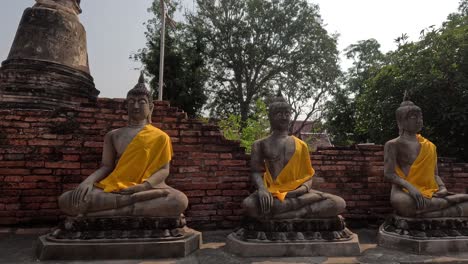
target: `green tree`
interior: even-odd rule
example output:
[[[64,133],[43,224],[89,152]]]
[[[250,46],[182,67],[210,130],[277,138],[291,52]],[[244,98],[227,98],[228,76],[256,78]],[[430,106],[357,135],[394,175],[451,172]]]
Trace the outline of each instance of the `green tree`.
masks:
[[[358,142],[366,141],[368,130],[359,129],[360,127],[356,125],[356,114],[356,102],[364,91],[366,91],[367,80],[375,75],[375,72],[381,68],[384,62],[385,57],[380,50],[380,44],[374,39],[370,39],[360,41],[347,47],[345,51],[346,58],[352,60],[352,65],[340,80],[342,85],[333,90],[333,100],[327,103],[325,114],[324,114],[326,121],[325,127],[331,135],[333,143],[337,145],[349,145]]]
[[[208,105],[211,115],[220,118],[224,118],[231,114],[239,115],[242,128],[252,114],[256,101],[276,93],[276,90],[281,89],[288,99],[295,104],[295,117],[302,115],[312,118],[325,97],[326,93],[333,85],[338,74],[336,41],[335,37],[328,35],[324,28],[319,13],[318,6],[311,4],[306,0],[218,0],[198,0],[198,11],[187,17],[190,31],[201,39],[205,46],[204,54],[210,74],[207,84],[212,99]],[[309,111],[301,113],[305,108]]]
[[[420,40],[413,42],[403,36],[397,39],[398,49],[386,54],[382,66],[376,67],[364,79],[357,81],[362,90],[355,98],[356,107],[355,120],[355,131],[364,136],[365,140],[381,144],[392,138],[396,137],[398,132],[394,112],[401,102],[405,90],[409,91],[412,100],[421,107],[424,115],[424,128],[422,133],[437,145],[440,155],[458,157],[468,161],[468,143],[466,139],[468,132],[468,20],[466,13],[466,1],[462,1],[458,13],[451,14],[440,28],[430,27],[421,31]]]
[[[187,31],[187,26],[183,23],[177,23],[176,27],[166,26],[164,65],[164,77],[163,100],[169,100],[171,105],[183,109],[191,118],[199,114],[207,99],[205,92],[204,86],[208,76],[202,55],[205,48],[204,43],[198,38]],[[148,10],[155,16],[146,23],[147,29],[145,34],[147,40],[146,47],[138,51],[132,58],[142,62],[145,68],[146,73],[151,76],[150,86],[156,99],[158,95],[159,70],[160,48],[160,30],[161,26],[159,1],[155,0],[152,5]],[[179,1],[172,1],[173,5],[169,6],[169,14],[173,14],[178,7]]]
[[[247,119],[243,128],[241,126],[241,120],[240,115],[231,114],[228,118],[221,120],[218,124],[223,132],[224,136],[228,139],[233,140],[240,140],[241,146],[245,147],[247,153],[250,153],[252,144],[256,140],[265,137],[269,134],[269,128],[268,113],[265,102],[258,100],[256,102],[254,113],[252,116]]]

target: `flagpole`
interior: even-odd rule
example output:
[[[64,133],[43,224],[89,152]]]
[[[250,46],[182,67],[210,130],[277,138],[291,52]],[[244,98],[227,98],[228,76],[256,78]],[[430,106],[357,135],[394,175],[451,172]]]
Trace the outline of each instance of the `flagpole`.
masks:
[[[164,1],[165,0],[160,0],[160,3],[162,16],[161,20],[162,20],[161,34],[160,41],[160,55],[159,76],[159,81],[158,100],[162,102],[163,94],[163,87],[164,59],[164,55],[165,35],[166,13]]]

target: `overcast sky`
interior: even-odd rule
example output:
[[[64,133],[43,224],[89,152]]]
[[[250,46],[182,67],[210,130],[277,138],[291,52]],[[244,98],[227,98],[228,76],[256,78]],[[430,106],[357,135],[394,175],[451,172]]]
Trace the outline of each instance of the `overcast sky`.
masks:
[[[95,80],[96,88],[101,91],[100,97],[124,97],[127,91],[135,85],[137,81],[141,64],[128,59],[130,55],[145,46],[146,41],[144,36],[145,28],[143,24],[152,16],[146,11],[153,0],[82,0],[81,6],[83,10],[80,19],[87,32],[89,60],[91,73]],[[395,49],[394,39],[406,32],[412,40],[417,40],[420,31],[432,25],[440,26],[449,14],[456,11],[458,6],[458,0],[312,0],[319,5],[321,14],[327,29],[331,33],[340,33],[338,49],[341,51],[349,45],[365,39],[374,38],[381,44],[383,53]],[[24,9],[33,5],[35,1],[31,0],[2,0],[0,8],[0,62],[6,59],[10,48],[19,22]],[[190,10],[194,8],[194,0],[183,0],[184,7]],[[349,62],[343,61],[341,66],[345,68],[349,66]]]

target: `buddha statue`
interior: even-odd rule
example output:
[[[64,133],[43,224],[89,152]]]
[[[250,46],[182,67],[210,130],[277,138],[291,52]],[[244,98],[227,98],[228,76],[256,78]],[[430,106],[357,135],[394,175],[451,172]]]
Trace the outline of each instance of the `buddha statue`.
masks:
[[[421,218],[460,217],[468,216],[468,194],[455,194],[448,191],[438,174],[436,146],[431,142],[419,134],[423,126],[423,118],[421,109],[412,102],[406,99],[406,95],[404,100],[396,111],[396,117],[399,130],[399,137],[386,142],[384,149],[384,176],[392,183],[391,196],[391,203],[397,215],[402,217]]]
[[[344,212],[346,204],[342,198],[331,194],[321,192],[312,189],[312,179],[315,172],[311,165],[310,156],[307,144],[303,141],[296,137],[288,135],[288,131],[291,115],[291,108],[280,92],[269,106],[269,118],[271,129],[271,136],[255,141],[252,146],[251,157],[251,166],[252,178],[254,185],[257,190],[243,201],[242,205],[247,216],[257,219],[289,219],[334,217]]]
[[[360,250],[357,236],[347,229],[344,220],[340,215],[345,211],[346,203],[341,197],[312,189],[312,179],[315,173],[312,167],[307,143],[294,136],[288,134],[291,115],[291,107],[279,92],[269,105],[268,115],[271,129],[270,135],[253,143],[251,151],[251,173],[253,184],[257,190],[249,196],[243,200],[242,204],[245,214],[240,227],[228,236],[226,243],[226,250],[234,254],[246,257],[284,257],[313,256],[350,256],[359,254]]]
[[[128,126],[110,131],[105,135],[102,156],[102,165],[76,188],[61,195],[59,199],[59,207],[66,214],[70,216],[104,217],[121,216],[170,217],[175,218],[180,217],[188,205],[188,200],[185,194],[167,185],[165,181],[169,174],[169,165],[172,155],[171,139],[165,132],[151,125],[151,119],[153,107],[152,97],[144,84],[144,78],[141,74],[138,84],[127,93],[126,103],[128,110]]]

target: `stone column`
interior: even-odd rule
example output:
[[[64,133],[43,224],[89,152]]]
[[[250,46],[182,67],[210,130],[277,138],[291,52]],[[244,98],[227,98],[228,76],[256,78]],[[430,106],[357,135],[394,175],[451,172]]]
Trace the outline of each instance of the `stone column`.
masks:
[[[83,103],[92,103],[96,101],[99,92],[95,87],[92,76],[90,75],[86,42],[86,32],[78,17],[81,12],[79,0],[37,0],[33,7],[25,9],[8,57],[2,64],[0,71],[0,99],[2,103],[0,108],[38,108],[53,109],[59,107],[73,108]]]

